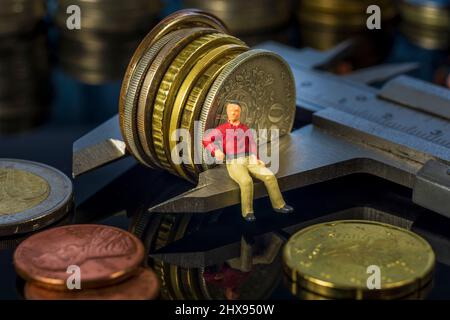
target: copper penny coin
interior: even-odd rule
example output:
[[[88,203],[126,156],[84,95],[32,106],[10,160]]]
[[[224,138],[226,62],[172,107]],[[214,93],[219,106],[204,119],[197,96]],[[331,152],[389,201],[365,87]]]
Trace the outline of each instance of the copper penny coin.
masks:
[[[67,288],[67,281],[75,278],[68,279],[71,275],[75,276],[79,270],[81,288],[97,288],[116,283],[133,275],[137,272],[144,258],[144,247],[141,241],[129,232],[111,226],[87,224],[85,225],[71,225],[50,229],[36,234],[23,241],[17,248],[14,254],[14,263],[17,273],[26,280],[35,282],[41,286],[62,290]]]
[[[27,300],[151,300],[156,299],[159,295],[160,284],[157,275],[153,270],[145,268],[141,268],[138,274],[120,283],[107,287],[95,289],[86,289],[66,291],[60,291],[47,289],[33,283],[29,282],[25,285],[24,293]]]

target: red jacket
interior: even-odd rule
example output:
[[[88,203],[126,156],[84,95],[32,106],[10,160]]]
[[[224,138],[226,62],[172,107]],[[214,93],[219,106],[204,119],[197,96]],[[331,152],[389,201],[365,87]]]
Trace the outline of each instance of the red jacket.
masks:
[[[216,149],[222,150],[228,159],[252,154],[258,157],[257,152],[257,148],[252,130],[249,129],[246,125],[241,123],[237,126],[233,125],[229,122],[227,122],[210,131],[204,137],[202,141],[204,147],[211,152],[211,154],[214,158]]]

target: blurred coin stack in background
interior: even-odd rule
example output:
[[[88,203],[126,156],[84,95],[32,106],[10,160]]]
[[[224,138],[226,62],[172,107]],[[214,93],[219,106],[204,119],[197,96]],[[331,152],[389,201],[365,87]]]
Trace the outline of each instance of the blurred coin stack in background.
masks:
[[[45,35],[38,35],[35,34],[24,37],[12,37],[0,39],[0,133],[10,134],[20,132],[32,128],[41,123],[48,115],[48,101],[50,92],[49,83],[49,63],[48,58],[47,43]]]
[[[286,28],[289,24],[292,12],[292,0],[249,0],[245,1],[235,0],[183,0],[184,8],[196,8],[204,10],[213,14],[225,22],[232,34],[237,36],[250,45],[253,45],[268,39],[276,40],[282,42],[288,42],[288,32]]]
[[[48,111],[46,107],[49,96],[49,64],[47,50],[47,40],[42,28],[37,27],[45,14],[45,8],[44,1],[38,0],[2,0],[0,4],[0,133],[17,133],[35,126],[42,122]]]
[[[2,36],[20,33],[26,33],[32,31],[45,15],[45,0],[2,0],[0,3],[0,36]]]
[[[450,46],[450,0],[401,0],[399,5],[400,13],[402,18],[401,29],[407,38],[413,43],[421,47],[428,49],[448,49]]]
[[[162,6],[160,0],[132,0],[128,1],[114,0],[60,0],[58,4],[55,20],[60,32],[59,53],[59,59],[63,70],[82,82],[90,84],[99,84],[120,79],[125,71],[128,61],[143,36],[155,23]],[[81,21],[81,29],[70,30],[66,24],[74,11],[67,12],[69,7],[74,5],[80,7]]]
[[[366,23],[369,16],[366,12],[369,5],[378,5],[381,10],[382,28],[386,28],[385,23],[393,19],[396,15],[396,11],[395,2],[390,0],[300,0],[297,8],[296,13],[300,27],[300,34],[303,45],[319,49],[329,49],[347,38],[356,36],[368,31]]]
[[[393,28],[393,22],[397,12],[394,1],[385,0],[299,0],[296,12],[299,27],[300,45],[321,50],[330,49],[345,40],[350,38],[354,40],[351,56],[348,56],[349,61],[343,61],[335,66],[335,70],[329,70],[341,74],[345,74],[355,69],[367,67],[381,62],[389,53],[394,39]],[[367,12],[367,8],[371,5],[378,5],[381,11],[381,30],[368,30],[367,25],[367,19],[371,16]]]

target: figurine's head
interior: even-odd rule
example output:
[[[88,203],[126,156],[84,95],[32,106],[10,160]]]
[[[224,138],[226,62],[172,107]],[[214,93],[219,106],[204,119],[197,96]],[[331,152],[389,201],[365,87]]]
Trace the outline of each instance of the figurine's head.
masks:
[[[228,120],[231,122],[235,122],[240,120],[241,110],[241,106],[239,102],[234,100],[230,100],[225,103],[225,104]]]

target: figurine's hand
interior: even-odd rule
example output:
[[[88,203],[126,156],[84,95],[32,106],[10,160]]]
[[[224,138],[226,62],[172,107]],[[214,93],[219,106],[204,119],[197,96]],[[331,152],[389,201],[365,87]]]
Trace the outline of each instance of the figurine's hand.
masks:
[[[224,153],[220,150],[216,150],[215,153],[215,157],[217,161],[222,162],[223,162],[223,161],[225,157]]]
[[[258,159],[257,161],[258,165],[265,166],[265,163],[261,160]]]

